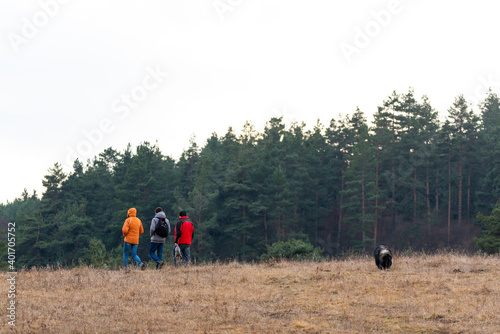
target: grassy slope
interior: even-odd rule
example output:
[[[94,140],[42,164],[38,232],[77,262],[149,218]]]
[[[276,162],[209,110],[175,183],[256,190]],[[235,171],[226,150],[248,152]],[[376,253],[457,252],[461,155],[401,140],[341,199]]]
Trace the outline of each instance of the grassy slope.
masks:
[[[70,270],[43,270],[17,273],[17,332],[22,333],[371,333],[500,333],[500,258],[449,254],[429,256],[396,257],[392,269],[385,272],[379,271],[370,257],[320,263],[304,262],[283,262],[267,264],[253,264],[203,265],[177,269],[169,266],[158,272],[153,270],[110,271],[81,268]],[[0,333],[14,332],[3,314]],[[8,289],[6,275],[1,274],[0,289],[6,296]]]

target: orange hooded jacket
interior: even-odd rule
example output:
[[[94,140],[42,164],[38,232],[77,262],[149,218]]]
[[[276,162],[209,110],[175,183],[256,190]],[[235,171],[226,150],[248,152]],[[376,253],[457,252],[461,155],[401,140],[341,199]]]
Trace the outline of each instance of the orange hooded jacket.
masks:
[[[136,217],[137,210],[134,208],[130,208],[128,211],[127,217],[122,228],[122,232],[124,236],[124,241],[133,244],[139,244],[139,236],[143,234],[144,232],[143,226],[141,220]]]

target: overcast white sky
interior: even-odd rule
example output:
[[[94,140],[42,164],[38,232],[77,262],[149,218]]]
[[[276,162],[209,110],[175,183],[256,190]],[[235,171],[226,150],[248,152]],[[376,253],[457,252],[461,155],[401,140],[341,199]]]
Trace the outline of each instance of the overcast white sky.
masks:
[[[358,106],[369,118],[393,90],[404,93],[412,86],[417,96],[427,95],[434,108],[444,116],[458,94],[464,94],[472,104],[483,98],[488,86],[500,91],[498,28],[499,2],[488,0],[471,1],[379,0],[342,1],[324,0],[309,1],[287,0],[172,0],[141,1],[119,0],[1,0],[0,5],[0,105],[1,125],[0,202],[11,201],[20,196],[24,188],[43,194],[42,178],[57,161],[70,173],[73,159],[85,161],[109,147],[122,151],[129,142],[134,149],[142,141],[157,142],[163,153],[176,159],[188,146],[193,133],[201,147],[213,131],[224,136],[229,126],[239,131],[248,119],[260,132],[271,117],[283,115],[286,121],[304,121],[311,129],[318,119],[327,126],[332,118],[353,113]]]

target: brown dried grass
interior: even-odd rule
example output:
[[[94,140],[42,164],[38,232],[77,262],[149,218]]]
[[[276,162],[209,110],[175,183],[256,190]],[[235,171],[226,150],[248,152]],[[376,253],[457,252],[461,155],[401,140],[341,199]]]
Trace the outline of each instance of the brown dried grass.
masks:
[[[500,316],[498,309],[500,292],[499,257],[455,254],[421,255],[395,257],[393,267],[387,271],[378,271],[371,257],[360,257],[328,262],[278,262],[263,264],[241,264],[237,263],[193,266],[188,268],[164,267],[161,271],[147,270],[114,271],[86,268],[24,271],[17,274],[16,328],[7,324],[6,316],[2,316],[1,333],[273,333],[500,333]],[[3,272],[0,287],[7,296],[8,286]]]

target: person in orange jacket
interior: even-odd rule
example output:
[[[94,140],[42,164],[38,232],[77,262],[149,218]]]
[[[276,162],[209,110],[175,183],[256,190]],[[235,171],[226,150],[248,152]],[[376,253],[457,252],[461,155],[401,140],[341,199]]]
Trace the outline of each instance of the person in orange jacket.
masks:
[[[137,252],[139,241],[139,236],[143,234],[144,232],[143,226],[141,220],[136,217],[137,210],[134,208],[130,208],[128,211],[127,217],[122,228],[122,232],[124,237],[124,247],[123,260],[124,268],[127,268],[128,264],[128,256],[130,249],[132,252],[132,256],[138,265],[140,266],[141,270],[145,270],[145,264],[142,262],[137,254]]]

